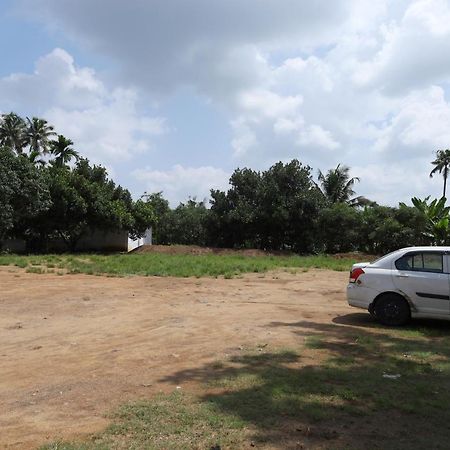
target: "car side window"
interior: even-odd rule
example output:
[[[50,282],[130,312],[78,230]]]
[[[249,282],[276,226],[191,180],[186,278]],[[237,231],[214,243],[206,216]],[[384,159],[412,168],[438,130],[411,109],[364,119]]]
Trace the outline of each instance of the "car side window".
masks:
[[[441,253],[431,252],[422,252],[420,253],[408,254],[403,256],[395,262],[395,265],[398,270],[407,271],[434,272],[432,273],[443,273],[443,256]]]

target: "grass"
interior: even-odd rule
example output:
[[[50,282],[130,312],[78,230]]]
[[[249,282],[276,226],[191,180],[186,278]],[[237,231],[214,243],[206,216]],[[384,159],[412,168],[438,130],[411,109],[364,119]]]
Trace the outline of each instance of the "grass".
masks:
[[[207,402],[202,402],[188,394],[174,392],[168,395],[160,394],[151,401],[143,401],[122,406],[113,416],[113,422],[104,433],[93,437],[89,442],[81,443],[54,443],[42,448],[48,450],[100,450],[113,448],[140,449],[184,449],[199,448],[210,449],[220,444],[232,448],[242,442],[241,434],[245,425],[240,418],[218,412],[214,405]]]
[[[363,327],[301,322],[297,323],[273,323],[272,327],[289,326],[295,334],[301,328],[308,336],[303,345],[293,349],[273,349],[261,352],[260,348],[200,367],[172,374],[163,380],[176,385],[187,379],[197,382],[198,388],[195,395],[178,391],[167,395],[160,394],[151,400],[125,405],[113,416],[112,423],[105,431],[83,442],[71,444],[58,443],[42,447],[48,450],[155,449],[197,448],[202,449],[251,448],[294,448],[353,449],[368,448],[401,449],[447,448],[450,429],[450,332],[450,325],[431,323],[423,328],[414,324],[405,329],[386,329],[373,324]],[[384,375],[397,375],[391,379]]]
[[[31,255],[27,256],[9,255],[0,255],[0,265],[14,265],[32,273],[46,273],[50,268],[57,273],[81,273],[95,275],[127,276],[131,275],[152,276],[198,277],[204,276],[232,278],[244,273],[263,273],[275,269],[285,269],[292,272],[314,268],[347,271],[355,261],[350,258],[344,258],[338,259],[332,256],[323,255],[313,256],[257,256],[253,257],[238,255],[173,255],[153,253],[147,254],[123,254],[101,255],[96,254],[64,255]]]

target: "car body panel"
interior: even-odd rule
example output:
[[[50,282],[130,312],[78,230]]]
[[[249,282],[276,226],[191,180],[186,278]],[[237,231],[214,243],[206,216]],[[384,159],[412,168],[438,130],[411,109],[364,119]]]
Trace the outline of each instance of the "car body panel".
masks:
[[[449,276],[445,273],[428,273],[418,272],[414,273],[398,272],[398,274],[393,273],[394,285],[400,292],[405,293],[413,304],[417,312],[425,314],[450,314],[449,287]]]
[[[435,318],[450,320],[450,247],[409,247],[388,254],[373,263],[358,263],[353,266],[352,270],[358,267],[364,269],[364,274],[360,275],[355,283],[349,283],[347,287],[347,298],[349,305],[371,311],[374,303],[384,293],[394,293],[402,296],[409,304],[412,317]],[[396,268],[396,263],[400,258],[422,253],[426,254],[437,253],[442,254],[442,272],[437,273],[428,271],[420,271],[425,269],[414,269],[400,270]]]

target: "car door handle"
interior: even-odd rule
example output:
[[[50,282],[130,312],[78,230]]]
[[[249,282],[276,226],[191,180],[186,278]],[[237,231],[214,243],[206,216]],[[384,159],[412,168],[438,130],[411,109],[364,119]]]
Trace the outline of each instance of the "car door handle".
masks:
[[[396,277],[401,278],[407,278],[410,276],[407,274],[397,274]]]

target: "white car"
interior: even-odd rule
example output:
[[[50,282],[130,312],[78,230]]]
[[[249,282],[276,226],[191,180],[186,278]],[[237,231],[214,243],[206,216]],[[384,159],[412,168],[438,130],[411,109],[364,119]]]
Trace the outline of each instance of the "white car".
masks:
[[[450,247],[411,247],[398,250],[383,257],[372,263],[361,263],[353,265],[347,290],[347,298],[350,306],[366,309],[374,316],[384,324],[393,326],[406,324],[412,318],[433,318],[450,320]]]

